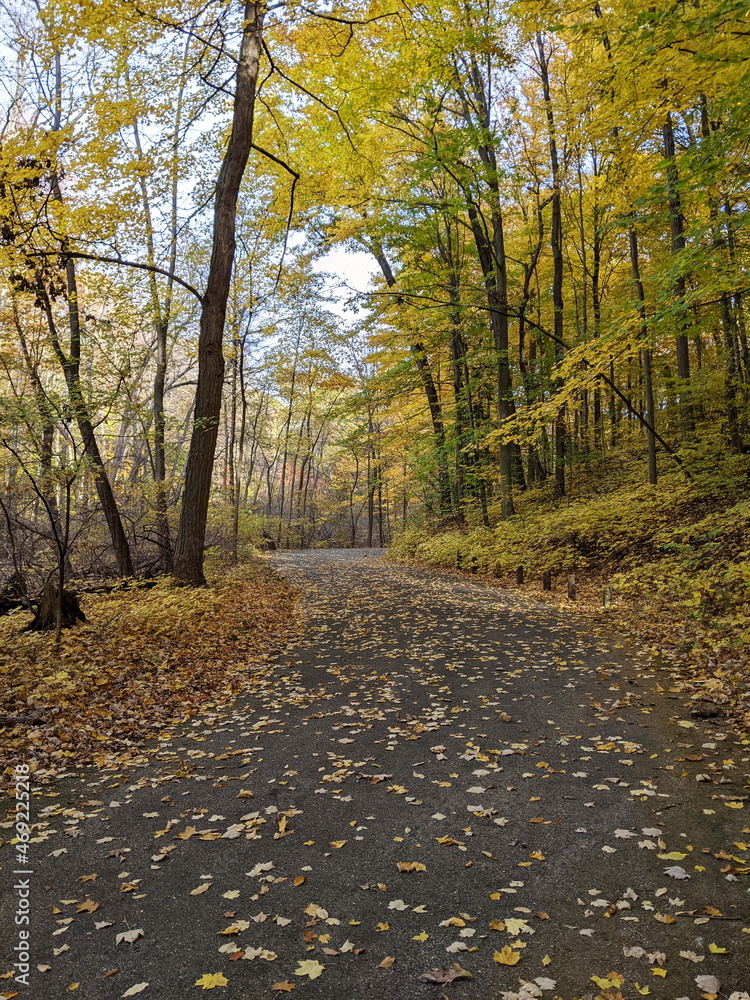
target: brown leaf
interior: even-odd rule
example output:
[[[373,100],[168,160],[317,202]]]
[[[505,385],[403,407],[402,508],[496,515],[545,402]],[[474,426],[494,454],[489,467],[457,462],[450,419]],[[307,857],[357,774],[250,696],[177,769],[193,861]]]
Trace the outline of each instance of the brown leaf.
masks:
[[[419,981],[431,983],[446,983],[461,979],[473,979],[473,975],[466,970],[462,969],[458,963],[454,963],[451,968],[441,966],[424,972],[419,978]]]

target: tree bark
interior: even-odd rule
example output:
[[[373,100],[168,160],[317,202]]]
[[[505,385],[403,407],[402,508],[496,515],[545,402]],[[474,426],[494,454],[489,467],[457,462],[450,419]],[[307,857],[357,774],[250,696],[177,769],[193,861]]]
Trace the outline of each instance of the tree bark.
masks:
[[[537,33],[538,55],[548,130],[548,139],[552,177],[552,211],[550,240],[553,260],[553,327],[555,338],[555,360],[560,361],[563,353],[564,317],[562,229],[561,179],[549,80],[548,61],[542,34]],[[566,440],[565,407],[561,405],[556,415],[554,429],[555,451],[555,497],[565,496],[565,470]]]
[[[676,334],[676,361],[679,384],[678,395],[680,406],[683,437],[690,438],[694,431],[694,416],[689,396],[690,365],[688,339],[686,330],[689,323],[686,313],[685,299],[686,287],[685,277],[679,274],[674,283],[674,295],[683,312],[678,316],[678,330]],[[678,186],[678,175],[676,161],[676,148],[671,113],[667,112],[662,129],[664,155],[667,165],[666,169],[672,255],[677,255],[685,248],[684,223]]]
[[[632,275],[638,298],[638,307],[641,323],[639,334],[639,338],[642,342],[641,351],[641,358],[644,386],[645,415],[651,426],[647,431],[649,483],[654,486],[657,482],[656,439],[654,430],[655,424],[655,407],[653,390],[651,349],[647,341],[645,294],[640,269],[637,236],[635,230],[631,228],[628,234]]]
[[[203,297],[200,323],[198,384],[196,388],[194,422],[187,462],[180,520],[175,549],[173,577],[177,583],[195,586],[205,584],[203,566],[206,526],[223,385],[224,363],[222,346],[227,303],[234,260],[237,202],[240,187],[251,149],[256,88],[261,49],[264,9],[259,3],[249,2],[244,5],[243,31],[236,73],[231,135],[216,185],[212,250],[207,286]]]

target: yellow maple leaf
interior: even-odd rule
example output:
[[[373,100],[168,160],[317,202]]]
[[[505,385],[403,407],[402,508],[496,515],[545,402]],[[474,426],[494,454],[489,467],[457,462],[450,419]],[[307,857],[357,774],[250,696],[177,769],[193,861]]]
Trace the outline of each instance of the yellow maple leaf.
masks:
[[[727,953],[727,948],[721,947],[714,943],[708,943],[708,949],[711,953],[716,954],[723,954]]]
[[[220,972],[216,973],[210,974],[204,974],[200,979],[196,980],[195,985],[200,986],[205,990],[214,988],[218,986],[224,986],[228,985],[229,980]]]
[[[516,952],[510,946],[505,946],[500,950],[494,952],[493,959],[497,964],[512,966],[516,965],[520,960],[521,956],[520,952]]]
[[[638,993],[643,996],[649,995],[651,992],[649,986],[640,986],[640,984],[636,982],[634,985],[635,988]]]
[[[295,975],[302,976],[307,976],[312,980],[317,978],[323,973],[325,966],[316,960],[309,959],[301,961],[295,971]]]
[[[656,967],[651,967],[651,971],[654,976],[665,978],[668,972],[664,969]]]
[[[412,937],[412,940],[419,941],[417,942],[423,943],[429,938],[429,934],[425,931],[423,929],[420,933]]]

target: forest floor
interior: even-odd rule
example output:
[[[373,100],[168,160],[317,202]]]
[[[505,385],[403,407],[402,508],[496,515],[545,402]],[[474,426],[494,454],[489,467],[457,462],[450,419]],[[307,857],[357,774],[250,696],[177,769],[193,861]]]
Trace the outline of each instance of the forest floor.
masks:
[[[117,771],[92,768],[33,789],[31,986],[13,981],[14,851],[0,850],[4,892],[0,906],[1,996],[56,1000],[72,995],[92,1000],[137,996],[179,1000],[216,988],[217,996],[246,1000],[292,992],[312,1000],[509,1000],[513,998],[748,998],[750,979],[748,735],[727,717],[703,719],[661,663],[599,623],[466,579],[395,565],[368,551],[280,553],[274,564],[302,593],[303,629],[297,640],[256,674],[255,684],[220,718],[214,710],[148,741]]]
[[[169,579],[103,593],[81,593],[81,605],[87,621],[63,632],[59,650],[48,632],[23,632],[33,616],[22,608],[0,618],[0,786],[12,780],[12,764],[21,754],[30,764],[37,784],[69,774],[74,767],[92,762],[101,767],[118,767],[139,756],[139,742],[191,717],[199,710],[220,712],[262,674],[259,663],[289,637],[294,626],[296,594],[261,558],[233,567],[223,567],[221,573],[209,574],[209,587],[197,589],[171,587]]]

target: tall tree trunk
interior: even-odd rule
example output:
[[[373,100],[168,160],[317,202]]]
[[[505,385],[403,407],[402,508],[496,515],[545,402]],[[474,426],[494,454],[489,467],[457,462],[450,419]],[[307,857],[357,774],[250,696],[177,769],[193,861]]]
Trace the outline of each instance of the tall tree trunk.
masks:
[[[249,2],[244,5],[243,31],[236,73],[231,134],[217,182],[215,195],[212,252],[206,289],[202,302],[198,351],[199,358],[193,429],[187,462],[180,520],[174,556],[174,578],[177,583],[196,585],[205,583],[203,564],[206,528],[215,450],[220,416],[224,366],[222,346],[227,303],[234,260],[237,198],[252,144],[254,109],[261,44],[264,8],[260,3]]]
[[[549,79],[548,62],[543,35],[537,33],[538,57],[546,114],[550,160],[552,173],[551,245],[553,261],[553,329],[555,337],[555,359],[558,363],[563,356],[564,314],[563,285],[563,267],[561,188],[561,178]],[[565,407],[561,405],[556,414],[554,429],[555,447],[555,497],[565,496],[565,472],[566,440]]]
[[[638,307],[641,323],[639,334],[639,338],[642,342],[641,355],[644,389],[645,415],[651,426],[647,431],[649,483],[653,485],[657,483],[656,444],[655,430],[655,409],[653,389],[651,349],[647,341],[646,311],[644,286],[641,277],[639,259],[637,235],[632,226],[628,232],[631,269],[638,300]]]
[[[678,275],[674,283],[674,296],[680,308],[677,318],[678,328],[676,335],[676,356],[677,374],[679,382],[678,393],[683,434],[686,439],[691,437],[694,431],[694,417],[689,390],[690,366],[687,330],[689,322],[685,300],[686,284],[684,275]],[[670,224],[671,249],[674,256],[678,256],[685,247],[684,222],[678,185],[678,175],[676,161],[676,148],[671,113],[667,112],[662,128],[663,150],[666,163],[666,170]]]
[[[39,299],[45,314],[54,352],[61,366],[65,379],[69,403],[83,441],[85,453],[92,464],[96,491],[106,519],[115,556],[118,574],[122,577],[134,576],[134,570],[129,546],[111,485],[96,439],[80,379],[81,341],[82,334],[76,271],[73,259],[68,259],[65,265],[69,336],[69,348],[67,354],[63,351],[58,335],[50,301],[45,290],[40,292]],[[62,126],[62,66],[60,54],[54,56],[55,92],[54,130],[59,131]],[[53,199],[62,205],[63,199],[58,172],[54,169],[50,178]],[[63,244],[63,254],[67,247]]]

